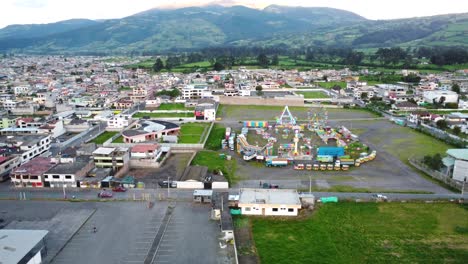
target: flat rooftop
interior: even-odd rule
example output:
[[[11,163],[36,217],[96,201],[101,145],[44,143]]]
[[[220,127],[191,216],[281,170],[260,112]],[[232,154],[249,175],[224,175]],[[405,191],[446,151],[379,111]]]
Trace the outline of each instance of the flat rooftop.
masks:
[[[42,240],[43,240],[48,233],[48,231],[44,230],[20,230],[4,229],[0,229],[0,263],[4,263],[6,264],[13,263],[17,263],[24,257]]]
[[[283,205],[301,205],[299,195],[296,190],[292,189],[263,189],[245,188],[240,190],[239,199],[239,204],[260,204]]]

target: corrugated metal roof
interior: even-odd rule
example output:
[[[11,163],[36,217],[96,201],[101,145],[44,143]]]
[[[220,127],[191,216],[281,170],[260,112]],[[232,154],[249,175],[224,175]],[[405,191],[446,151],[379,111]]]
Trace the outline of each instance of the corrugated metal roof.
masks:
[[[464,149],[451,149],[447,150],[447,154],[455,158],[455,159],[468,160],[468,148]]]

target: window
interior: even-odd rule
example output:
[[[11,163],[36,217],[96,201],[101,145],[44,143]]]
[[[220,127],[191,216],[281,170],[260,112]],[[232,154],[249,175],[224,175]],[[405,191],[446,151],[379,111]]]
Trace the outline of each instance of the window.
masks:
[[[71,175],[67,175],[66,174],[65,179],[72,179],[72,176]]]
[[[61,177],[58,175],[53,175],[53,179],[59,179]]]
[[[44,179],[48,179],[49,177],[50,176],[46,175],[45,174]]]
[[[292,208],[288,208],[288,212],[294,212],[294,209]]]
[[[278,212],[278,208],[272,208],[273,213],[274,212]]]
[[[251,208],[249,207],[245,207],[245,211],[249,212],[250,210],[251,212]]]
[[[30,179],[33,180],[37,180],[38,178],[38,176],[32,176],[34,175],[30,176]]]

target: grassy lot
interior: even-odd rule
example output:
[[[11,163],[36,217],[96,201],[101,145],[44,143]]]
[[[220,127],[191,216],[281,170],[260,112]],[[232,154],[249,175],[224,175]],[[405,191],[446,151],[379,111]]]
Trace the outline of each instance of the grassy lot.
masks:
[[[186,124],[182,124],[179,137],[178,143],[187,144],[194,144],[201,143],[205,137],[203,136],[206,135],[208,128],[209,130],[210,123],[184,123]]]
[[[156,118],[181,118],[194,117],[194,116],[193,112],[172,113],[151,113],[139,112],[137,113],[136,113],[131,117],[136,118],[141,118],[145,117]]]
[[[432,137],[418,132],[412,129],[405,127],[395,127],[386,131],[389,133],[396,133],[401,136],[393,139],[391,144],[387,144],[383,146],[384,149],[393,155],[400,158],[401,161],[408,164],[408,159],[412,156],[421,157],[425,155],[433,155],[437,153],[445,154],[446,150],[453,147],[443,142]]]
[[[335,192],[356,193],[400,193],[421,194],[432,194],[433,192],[424,191],[416,190],[403,190],[393,189],[371,188],[359,188],[351,186],[343,185],[334,185],[329,188],[312,188],[312,191],[317,192]],[[303,188],[305,189],[301,189],[301,191],[307,192],[310,190],[307,188]]]
[[[318,82],[315,84],[323,88],[330,89],[336,85],[338,85],[342,88],[346,88],[346,82],[336,81],[333,81],[329,82]]]
[[[182,103],[163,103],[156,109],[159,110],[187,110],[191,108],[186,108],[184,104]]]
[[[301,94],[307,99],[315,99],[324,98],[328,98],[330,97],[326,94],[322,92],[318,91],[313,91],[309,92],[296,92],[297,94]]]
[[[229,161],[221,158],[218,152],[212,151],[199,151],[193,160],[191,165],[195,165],[206,166],[211,170],[220,169],[228,181],[230,185],[235,184],[239,179],[235,176],[237,165],[236,159],[229,160]]]
[[[454,204],[391,203],[340,203],[322,205],[313,215],[304,219],[264,218],[250,218],[254,240],[258,254],[262,263],[416,263],[466,263],[468,257],[468,207]]]
[[[123,140],[123,136],[122,135],[120,136],[113,141],[112,143],[124,143]]]
[[[206,142],[205,147],[207,149],[212,150],[216,150],[214,151],[221,149],[221,143],[222,139],[225,135],[226,128],[220,124],[216,123],[215,123]]]
[[[91,141],[92,142],[96,144],[102,144],[112,137],[118,133],[119,132],[114,132],[106,131]]]

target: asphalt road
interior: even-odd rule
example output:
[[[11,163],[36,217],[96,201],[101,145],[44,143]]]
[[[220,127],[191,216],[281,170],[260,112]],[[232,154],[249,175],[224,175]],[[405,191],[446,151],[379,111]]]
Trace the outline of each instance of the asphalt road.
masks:
[[[157,200],[166,198],[168,196],[173,199],[187,201],[192,199],[193,190],[188,190],[159,188],[157,189],[131,189],[123,193],[114,193],[113,198],[105,198],[100,200],[121,200],[146,199]],[[59,189],[48,189],[34,190],[24,188],[20,189],[4,189],[0,191],[0,199],[17,199],[24,198],[25,194],[27,200],[34,199],[63,199],[63,190]],[[416,200],[457,199],[461,198],[468,199],[468,192],[465,192],[463,196],[459,193],[444,193],[424,194],[402,193],[382,193],[392,200]],[[97,196],[98,190],[94,189],[74,190],[69,189],[66,191],[67,199],[72,200],[74,195],[76,199],[91,200],[97,200]],[[355,198],[368,199],[372,199],[372,193],[357,193],[335,192],[312,192],[316,197],[335,196],[342,198],[347,198],[351,199]],[[232,188],[226,191],[233,193],[238,193],[240,188]],[[252,188],[258,188],[258,186],[245,186]]]

